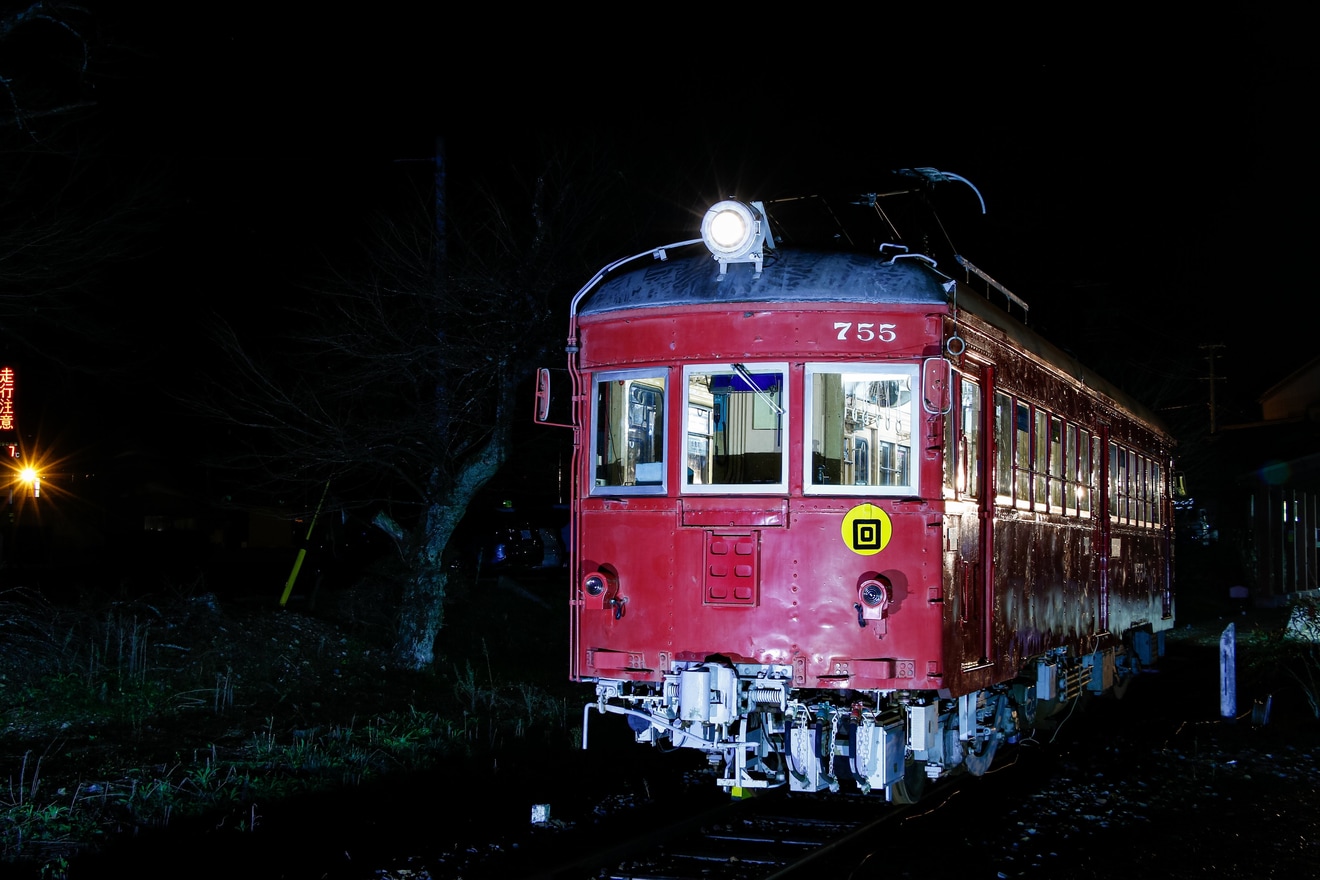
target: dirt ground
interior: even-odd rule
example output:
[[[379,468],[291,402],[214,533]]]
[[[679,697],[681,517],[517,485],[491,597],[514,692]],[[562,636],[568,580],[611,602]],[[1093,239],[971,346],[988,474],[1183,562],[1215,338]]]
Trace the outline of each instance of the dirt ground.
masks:
[[[1278,624],[1277,613],[1180,624],[1157,670],[1136,680],[1122,700],[1092,699],[1054,731],[1039,732],[956,795],[905,821],[900,837],[851,865],[847,877],[928,879],[946,872],[977,878],[1252,878],[1313,876],[1320,857],[1320,729],[1299,689],[1289,689],[1286,676],[1256,680],[1242,672],[1237,718],[1219,715],[1218,638],[1229,621],[1241,632]],[[136,877],[213,876],[411,880],[469,877],[530,834],[530,805],[548,803],[557,827],[568,833],[662,796],[693,764],[690,754],[665,756],[621,738],[600,735],[587,752],[522,746],[441,771],[281,804],[263,805],[260,828],[248,835],[194,821],[118,842],[104,853],[73,861],[70,880],[128,872]],[[163,760],[181,748],[245,737],[273,717],[287,728],[341,722],[343,712],[367,713],[443,702],[434,690],[459,674],[461,653],[442,656],[440,679],[385,675],[383,651],[358,638],[365,614],[331,617],[265,609],[227,609],[201,597],[159,642],[212,680],[219,669],[242,682],[234,710],[180,730],[147,731],[122,742],[104,734],[81,750],[87,773],[108,759]],[[516,668],[534,660],[540,680],[558,681],[555,647],[565,631],[552,597],[514,585],[495,589],[480,615],[507,614],[470,644]],[[48,745],[52,730],[25,730],[20,719],[10,716],[3,740],[5,756],[16,757],[27,744]],[[1252,717],[1254,701],[1272,696],[1270,723]],[[589,694],[583,691],[571,710],[578,715]]]
[[[1025,743],[1011,759],[952,798],[904,824],[905,838],[943,840],[939,862],[971,866],[964,876],[998,878],[1106,878],[1311,877],[1320,865],[1320,729],[1299,689],[1285,688],[1273,695],[1240,690],[1251,678],[1240,668],[1237,716],[1221,718],[1218,639],[1229,622],[1241,633],[1256,625],[1277,625],[1275,613],[1261,616],[1213,619],[1176,630],[1158,670],[1134,682],[1122,700],[1094,700],[1056,731]],[[877,854],[851,876],[930,878],[930,860],[901,864]],[[1267,724],[1254,703],[1273,696]]]

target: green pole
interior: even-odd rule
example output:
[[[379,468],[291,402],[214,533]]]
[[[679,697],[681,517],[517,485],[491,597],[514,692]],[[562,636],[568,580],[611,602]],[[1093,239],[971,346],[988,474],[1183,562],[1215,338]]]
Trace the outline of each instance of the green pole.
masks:
[[[284,590],[279,603],[282,608],[287,604],[306,554],[306,544],[310,541],[316,522],[328,493],[329,481],[327,481],[320,500],[308,528],[304,541],[304,546],[299,549],[291,572],[286,582]]]

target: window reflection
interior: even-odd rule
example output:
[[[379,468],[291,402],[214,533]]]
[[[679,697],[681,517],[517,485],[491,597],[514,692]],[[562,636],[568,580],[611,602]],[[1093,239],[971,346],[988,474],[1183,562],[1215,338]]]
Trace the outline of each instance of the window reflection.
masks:
[[[707,486],[748,486],[760,491],[783,490],[787,483],[784,448],[786,441],[787,370],[785,365],[737,364],[717,367],[690,367],[686,369],[687,413],[687,447],[686,480],[688,490],[698,491]]]
[[[824,492],[855,492],[857,486],[914,495],[916,478],[912,465],[913,395],[916,367],[859,367],[846,371],[821,365],[807,367],[808,447],[810,458],[805,462],[807,491]]]
[[[633,373],[613,373],[597,376],[595,385],[596,417],[593,439],[595,468],[594,486],[598,488],[627,489],[638,491],[664,491],[664,423],[665,377],[661,374]]]

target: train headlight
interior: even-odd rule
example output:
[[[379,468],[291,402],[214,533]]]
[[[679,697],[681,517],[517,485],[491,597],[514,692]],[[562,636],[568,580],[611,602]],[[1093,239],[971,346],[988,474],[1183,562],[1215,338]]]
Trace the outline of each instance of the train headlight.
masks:
[[[702,236],[709,250],[716,256],[736,258],[748,254],[756,242],[756,235],[759,230],[759,222],[749,206],[732,200],[718,202],[708,210],[702,223]]]
[[[892,587],[883,576],[873,576],[866,579],[858,585],[858,597],[859,603],[855,606],[858,610],[859,624],[866,620],[882,620],[887,617],[892,600]]]
[[[581,576],[580,584],[582,591],[592,598],[600,601],[600,608],[612,611],[616,620],[622,619],[627,599],[619,595],[619,583],[617,571],[610,565],[603,565],[598,568],[594,568]]]
[[[585,592],[592,596],[601,596],[606,590],[608,586],[607,580],[604,575],[599,572],[594,572],[587,575],[583,580],[583,588]]]
[[[877,607],[885,603],[886,599],[886,592],[882,584],[876,581],[868,581],[860,588],[860,597],[863,604],[872,608]]]
[[[757,275],[762,269],[763,247],[767,245],[767,236],[768,231],[761,202],[748,204],[734,200],[725,200],[717,203],[708,210],[703,218],[701,230],[702,239],[710,252],[720,264],[721,277],[726,273],[728,263],[751,262],[755,264]],[[772,238],[768,245],[773,246]]]

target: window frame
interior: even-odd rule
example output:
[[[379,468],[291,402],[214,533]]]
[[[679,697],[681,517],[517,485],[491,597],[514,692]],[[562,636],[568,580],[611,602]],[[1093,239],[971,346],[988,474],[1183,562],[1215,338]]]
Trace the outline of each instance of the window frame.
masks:
[[[775,427],[780,463],[780,474],[777,482],[737,483],[714,483],[706,484],[682,482],[678,490],[683,494],[728,494],[786,494],[788,490],[790,447],[789,437],[794,415],[792,405],[790,365],[785,361],[761,362],[750,361],[737,363],[751,374],[778,373],[781,377],[777,406],[783,411],[778,416],[779,424]],[[684,364],[682,374],[682,394],[678,405],[682,414],[682,432],[684,452],[683,471],[687,471],[688,414],[691,407],[713,408],[713,401],[694,400],[691,394],[692,375],[740,375],[733,362]],[[717,437],[718,433],[717,423],[712,422],[712,434],[703,436]],[[712,439],[711,458],[716,456],[716,443]],[[752,430],[766,430],[753,426]]]
[[[670,370],[664,366],[650,369],[604,370],[592,374],[589,414],[590,420],[589,432],[590,440],[591,483],[589,492],[590,496],[615,495],[667,495],[670,450],[668,424],[670,404]],[[601,438],[600,413],[600,388],[603,383],[636,381],[642,379],[658,381],[662,399],[657,411],[660,415],[660,479],[658,484],[601,484],[596,469],[604,464],[599,447]],[[626,412],[632,404],[626,399],[622,405]]]
[[[920,457],[914,453],[920,416],[918,408],[922,385],[920,365],[914,363],[868,362],[807,362],[803,368],[802,444],[803,494],[809,496],[849,496],[919,497],[921,488]],[[815,437],[815,376],[826,374],[843,375],[873,375],[878,378],[901,376],[907,379],[909,395],[906,408],[908,442],[905,446],[893,440],[868,437],[870,461],[878,468],[886,461],[905,476],[905,483],[894,485],[843,483],[816,483],[813,469],[813,441]],[[886,458],[886,449],[892,449],[892,457]]]

